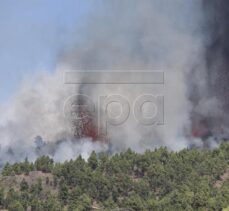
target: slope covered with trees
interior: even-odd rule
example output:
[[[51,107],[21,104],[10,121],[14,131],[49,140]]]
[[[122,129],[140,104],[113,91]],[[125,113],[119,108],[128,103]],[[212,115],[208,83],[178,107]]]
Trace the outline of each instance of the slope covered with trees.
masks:
[[[7,209],[11,211],[22,211],[28,209],[34,211],[53,211],[66,210],[70,211],[105,210],[132,210],[136,211],[153,210],[169,211],[174,210],[219,210],[226,209],[229,205],[229,144],[224,143],[218,148],[213,150],[199,149],[187,149],[177,152],[171,152],[164,148],[160,148],[153,151],[147,151],[143,154],[136,153],[129,149],[125,152],[113,156],[109,156],[105,153],[97,154],[93,151],[87,162],[80,156],[74,160],[67,161],[63,163],[54,163],[52,159],[46,156],[38,158],[34,163],[30,163],[27,159],[24,162],[12,164],[7,163],[2,171],[2,175],[0,179],[0,205],[2,209]]]

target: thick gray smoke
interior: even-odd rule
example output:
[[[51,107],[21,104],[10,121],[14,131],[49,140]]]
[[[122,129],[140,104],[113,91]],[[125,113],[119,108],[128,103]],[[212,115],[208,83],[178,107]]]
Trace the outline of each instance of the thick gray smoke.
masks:
[[[1,139],[1,148],[0,159],[14,161],[26,158],[33,159],[42,154],[50,154],[55,160],[60,161],[74,157],[82,153],[86,159],[92,150],[100,151],[109,150],[113,152],[124,150],[130,147],[138,151],[142,151],[148,148],[154,148],[162,145],[177,150],[187,147],[193,144],[202,145],[201,135],[192,136],[193,128],[200,127],[200,123],[209,120],[209,124],[213,124],[212,119],[218,122],[222,120],[221,109],[228,108],[228,104],[223,96],[228,76],[226,69],[227,65],[227,48],[225,44],[227,31],[226,22],[221,24],[221,19],[226,20],[227,12],[221,13],[222,9],[226,10],[223,4],[196,0],[176,0],[172,1],[164,0],[113,0],[109,1],[99,1],[98,6],[82,29],[81,38],[70,51],[62,51],[56,73],[52,75],[42,74],[26,81],[7,107],[1,109],[0,135]],[[72,122],[64,116],[64,105],[69,96],[79,93],[88,95],[95,103],[99,95],[119,94],[127,97],[132,107],[135,97],[146,93],[164,95],[164,125],[156,125],[152,127],[144,127],[137,122],[131,113],[127,121],[118,127],[112,127],[108,129],[107,139],[109,144],[102,141],[92,142],[93,137],[88,137],[77,139],[72,131]],[[141,70],[154,71],[163,71],[165,76],[165,85],[141,85],[137,86],[131,85],[71,85],[63,83],[63,73],[70,70],[87,71],[91,70],[116,71],[137,71]],[[222,75],[216,75],[219,69]],[[218,86],[222,79],[226,80]],[[208,126],[204,122],[204,128]],[[214,15],[218,17],[215,21]],[[103,74],[97,76],[102,78]]]
[[[229,5],[228,1],[221,0],[217,1],[212,0],[208,1],[202,0],[205,18],[203,28],[205,51],[205,69],[198,66],[195,67],[192,74],[202,79],[202,83],[198,83],[192,82],[193,89],[190,89],[191,96],[190,98],[194,107],[192,115],[193,128],[194,132],[200,133],[206,140],[210,137],[212,140],[212,135],[216,140],[223,139],[228,139],[229,135],[228,125],[229,121],[228,115],[229,103],[228,87],[229,75],[228,67],[229,55],[229,43],[228,39],[229,33],[229,25],[228,21],[229,15]]]
[[[148,128],[144,128],[135,120],[131,114],[128,120],[120,127],[110,128],[109,137],[114,150],[122,150],[131,147],[139,151],[158,146],[165,145],[172,149],[180,149],[189,145],[190,141],[186,135],[191,133],[191,124],[190,113],[192,110],[192,105],[189,99],[189,91],[187,85],[190,79],[187,78],[196,66],[200,65],[205,69],[205,51],[201,26],[203,23],[202,3],[198,1],[170,1],[131,1],[114,1],[104,2],[103,6],[95,16],[90,21],[86,29],[86,33],[83,42],[70,52],[64,55],[62,62],[67,68],[77,70],[130,71],[130,72],[138,70],[161,71],[165,72],[165,82],[164,86],[143,86],[109,85],[105,86],[101,85],[85,85],[83,88],[83,93],[91,96],[95,102],[99,95],[121,94],[127,98],[131,104],[131,108],[133,108],[133,102],[136,97],[147,93],[157,94],[165,96],[164,113],[165,120],[163,126],[156,126]],[[198,77],[196,84],[202,83]],[[99,77],[104,77],[101,73]]]

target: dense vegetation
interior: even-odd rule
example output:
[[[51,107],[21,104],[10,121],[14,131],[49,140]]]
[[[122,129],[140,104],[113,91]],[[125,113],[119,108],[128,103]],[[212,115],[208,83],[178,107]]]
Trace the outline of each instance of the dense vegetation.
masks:
[[[0,206],[11,211],[21,211],[25,210],[29,207],[32,211],[52,211],[67,210],[71,211],[104,210],[132,210],[136,211],[147,210],[160,210],[165,211],[178,210],[221,210],[229,206],[229,144],[224,143],[218,148],[213,150],[185,149],[179,152],[170,152],[165,148],[160,148],[153,151],[147,151],[143,154],[138,154],[130,150],[110,157],[105,153],[97,154],[93,151],[87,162],[80,156],[74,160],[67,161],[63,163],[54,163],[53,160],[46,156],[38,158],[34,163],[30,163],[27,159],[24,162],[12,164],[7,163],[2,171],[0,183]],[[32,171],[39,171],[43,177],[39,178],[34,182],[30,179]],[[6,185],[5,181],[10,178],[16,178],[20,178],[19,187],[15,184],[10,184]]]

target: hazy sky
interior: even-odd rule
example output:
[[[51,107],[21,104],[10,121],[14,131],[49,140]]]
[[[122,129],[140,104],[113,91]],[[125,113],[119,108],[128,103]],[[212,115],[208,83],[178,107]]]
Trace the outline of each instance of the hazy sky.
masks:
[[[92,2],[83,0],[1,0],[0,3],[0,103],[5,102],[16,91],[24,77],[29,74],[33,74],[37,71],[43,70],[48,71],[54,71],[58,56],[62,51],[67,49],[80,33],[79,29],[80,25],[84,22],[90,10]]]

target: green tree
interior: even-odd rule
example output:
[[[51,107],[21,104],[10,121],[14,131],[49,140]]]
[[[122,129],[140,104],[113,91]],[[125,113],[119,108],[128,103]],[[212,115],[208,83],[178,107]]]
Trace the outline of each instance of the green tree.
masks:
[[[9,162],[7,162],[3,168],[2,173],[3,176],[7,176],[11,175],[12,169],[12,168]]]
[[[98,163],[97,156],[95,152],[96,151],[93,151],[88,159],[88,165],[92,168],[90,169],[94,170],[98,167]]]
[[[111,197],[109,198],[105,201],[103,202],[103,206],[106,211],[115,210],[117,207],[117,205]]]
[[[76,187],[76,189],[75,187],[69,195],[69,211],[70,211],[74,210],[77,206],[79,198],[82,194],[82,192],[80,188],[78,187]]]
[[[92,202],[90,198],[87,194],[83,194],[83,195],[79,197],[79,203],[78,210],[81,211],[90,211],[91,209],[91,204]]]
[[[43,203],[43,211],[61,211],[62,209],[61,210],[61,205],[57,199],[51,196],[49,196],[47,200]]]
[[[22,192],[20,196],[20,201],[25,210],[26,210],[30,202],[30,197],[28,192]]]
[[[45,211],[43,209],[42,202],[38,199],[33,199],[31,203],[31,211]]]
[[[42,185],[42,181],[40,177],[37,181],[37,183],[33,185],[31,185],[30,192],[32,193],[33,197],[39,197],[41,194],[43,189]]]
[[[99,169],[101,172],[105,172],[106,171],[109,160],[108,154],[103,152],[99,154],[99,162],[98,166],[99,164]]]
[[[27,156],[22,164],[21,162],[21,168],[22,172],[26,174],[27,176],[31,170],[32,170],[31,165],[29,162]]]
[[[29,186],[25,179],[23,177],[23,179],[20,184],[20,191],[24,192],[22,191],[28,191],[29,187]]]
[[[138,195],[132,195],[128,197],[124,200],[124,207],[131,210],[136,211],[143,211],[147,209],[145,201]]]
[[[5,193],[4,188],[0,188],[0,206],[3,207],[4,205]]]
[[[9,211],[25,211],[25,210],[22,205],[19,201],[15,201],[11,202],[8,208]]]
[[[19,201],[19,195],[12,187],[7,193],[5,201],[5,207],[8,207],[12,202]]]
[[[63,205],[67,205],[68,201],[69,194],[67,185],[66,184],[64,180],[62,179],[60,182],[59,186],[59,190],[58,197]]]
[[[52,159],[47,156],[43,156],[39,158],[35,161],[35,166],[36,170],[41,171],[46,173],[50,173],[52,171],[53,167],[53,161],[54,163],[53,159]]]

